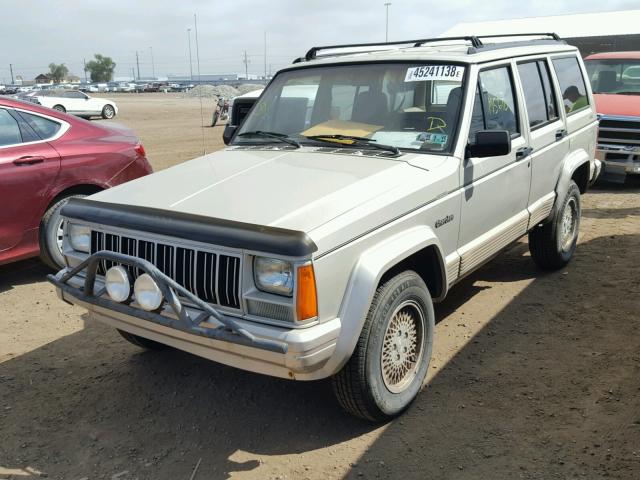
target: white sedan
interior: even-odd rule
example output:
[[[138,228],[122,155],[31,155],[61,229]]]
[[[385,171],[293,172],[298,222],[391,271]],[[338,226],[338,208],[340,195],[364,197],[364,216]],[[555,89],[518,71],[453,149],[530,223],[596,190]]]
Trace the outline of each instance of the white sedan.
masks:
[[[105,119],[111,119],[117,114],[118,110],[116,104],[111,100],[91,97],[85,93],[75,90],[59,91],[37,96],[37,103],[50,108],[82,117],[100,116]]]

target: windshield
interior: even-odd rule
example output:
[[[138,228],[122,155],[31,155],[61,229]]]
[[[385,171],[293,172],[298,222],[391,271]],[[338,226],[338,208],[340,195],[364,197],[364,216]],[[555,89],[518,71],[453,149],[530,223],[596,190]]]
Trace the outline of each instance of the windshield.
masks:
[[[384,145],[388,147],[431,152],[448,152],[451,148],[460,110],[465,67],[459,65],[417,64],[372,64],[306,68],[278,73],[252,110],[234,139],[233,145],[273,143],[279,141],[266,135],[256,135],[249,132],[283,134],[303,145],[329,141],[338,146]],[[345,136],[359,137],[351,143]]]
[[[595,93],[624,94],[636,94],[640,95],[640,60],[624,59],[604,59],[600,60],[586,60],[585,63],[594,94]]]

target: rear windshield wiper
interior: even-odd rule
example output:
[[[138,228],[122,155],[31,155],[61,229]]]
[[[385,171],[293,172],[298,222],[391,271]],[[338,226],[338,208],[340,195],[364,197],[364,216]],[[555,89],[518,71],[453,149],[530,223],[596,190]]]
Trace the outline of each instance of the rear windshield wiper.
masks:
[[[336,143],[344,145],[344,143],[334,141],[337,140],[348,140],[353,141],[353,144],[366,144],[366,145],[374,148],[391,152],[398,156],[401,152],[397,147],[389,145],[379,144],[376,140],[364,137],[355,136],[339,134],[329,134],[325,135],[315,135],[305,136],[306,139],[315,140]]]
[[[300,148],[300,143],[285,134],[274,132],[269,132],[256,130],[256,131],[243,132],[237,135],[240,136],[259,136],[271,138],[275,139],[281,142],[289,144],[295,146],[296,148]]]

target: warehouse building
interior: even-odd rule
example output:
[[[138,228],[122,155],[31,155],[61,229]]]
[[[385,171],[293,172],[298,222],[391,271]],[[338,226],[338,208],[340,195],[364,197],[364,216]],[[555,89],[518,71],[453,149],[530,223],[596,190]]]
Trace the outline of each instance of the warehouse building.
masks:
[[[592,53],[611,51],[640,51],[640,10],[603,12],[535,17],[477,22],[467,22],[459,23],[441,34],[442,37],[474,35],[481,36],[505,34],[540,32],[555,32],[568,43],[578,47],[583,57]]]

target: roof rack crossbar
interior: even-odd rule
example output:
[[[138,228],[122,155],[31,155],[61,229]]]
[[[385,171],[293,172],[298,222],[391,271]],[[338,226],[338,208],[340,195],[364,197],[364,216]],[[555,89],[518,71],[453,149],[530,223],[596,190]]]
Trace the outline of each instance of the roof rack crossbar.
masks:
[[[318,52],[322,50],[328,50],[348,48],[379,47],[383,47],[396,45],[413,44],[414,48],[427,43],[457,40],[468,41],[475,47],[479,47],[483,45],[477,37],[469,36],[461,36],[459,37],[452,37],[434,38],[388,42],[374,43],[348,44],[312,47],[306,54],[304,58],[308,61],[312,60],[316,57]]]

